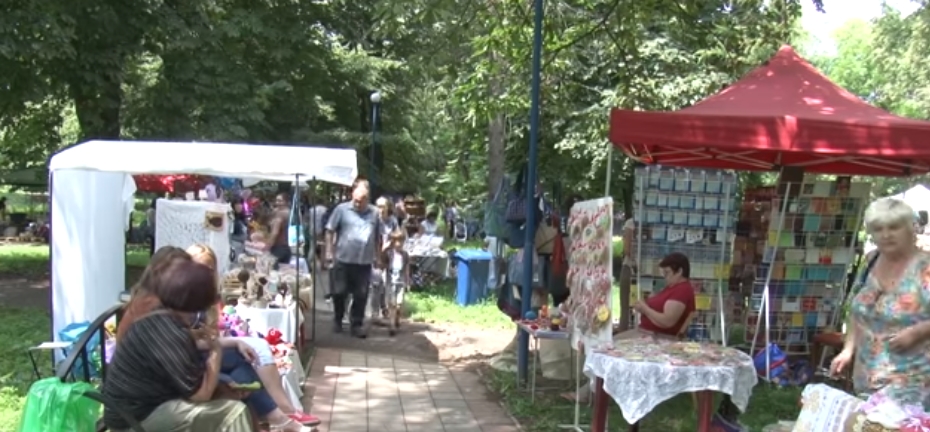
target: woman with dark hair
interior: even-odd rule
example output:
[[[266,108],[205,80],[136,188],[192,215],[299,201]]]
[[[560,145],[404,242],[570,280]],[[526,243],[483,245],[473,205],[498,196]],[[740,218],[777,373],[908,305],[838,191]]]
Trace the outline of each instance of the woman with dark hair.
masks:
[[[223,394],[244,400],[260,417],[265,417],[272,425],[272,429],[291,432],[312,430],[294,422],[278,409],[266,392],[259,390],[246,394],[234,390],[235,382],[259,382],[258,377],[248,362],[240,362],[240,366],[227,371],[228,379],[220,386],[220,371],[224,361],[220,339],[203,336],[204,312],[215,306],[219,291],[215,271],[206,266],[193,262],[189,254],[177,248],[166,248],[155,253],[155,258],[133,291],[133,298],[127,308],[127,319],[121,320],[117,335],[117,345],[102,392],[134,417],[142,420],[143,427],[150,431],[192,431],[217,430],[235,432],[255,430],[246,406],[239,401],[222,399]],[[130,429],[121,417],[110,410],[105,410],[104,421],[111,430],[117,431]]]
[[[197,327],[199,314],[214,304],[217,293],[214,271],[193,262],[188,259],[170,259],[161,269],[150,268],[146,287],[136,291],[134,301],[144,298],[157,300],[159,308],[120,326],[124,333],[119,339],[103,388],[104,395],[136,419],[140,419],[143,427],[150,432],[219,430],[233,432],[245,432],[254,430],[246,405],[236,400],[211,400],[217,388],[221,355],[218,344],[212,345],[206,363],[197,347],[191,330]],[[104,421],[108,429],[116,431],[130,430],[130,426],[122,417],[108,407],[104,409]]]

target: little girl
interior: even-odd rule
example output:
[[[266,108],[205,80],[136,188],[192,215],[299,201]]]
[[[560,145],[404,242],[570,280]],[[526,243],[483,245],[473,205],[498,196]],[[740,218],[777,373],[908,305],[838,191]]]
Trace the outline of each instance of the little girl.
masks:
[[[405,232],[401,229],[396,229],[389,235],[390,247],[383,252],[382,261],[385,266],[385,281],[384,292],[388,309],[389,333],[392,336],[396,334],[401,314],[400,309],[403,304],[404,295],[410,284],[410,264],[409,256],[403,248],[405,241]]]

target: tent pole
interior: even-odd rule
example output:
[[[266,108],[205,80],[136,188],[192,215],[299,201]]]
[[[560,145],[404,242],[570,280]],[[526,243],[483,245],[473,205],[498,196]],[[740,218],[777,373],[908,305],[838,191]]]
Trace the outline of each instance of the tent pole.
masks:
[[[309,251],[313,251],[309,266],[311,270],[311,293],[309,306],[311,318],[311,330],[310,341],[315,343],[316,323],[316,312],[317,280],[320,273],[317,263],[318,257],[316,253],[316,247],[317,243],[316,232],[318,228],[316,225],[317,217],[315,188],[317,185],[317,179],[313,176],[309,192],[309,203],[310,207],[313,211],[310,221],[310,246]]]
[[[768,351],[771,342],[770,339],[770,284],[773,274],[775,257],[777,253],[788,207],[788,202],[791,195],[792,184],[787,182],[785,192],[781,197],[781,207],[778,220],[778,227],[776,231],[775,244],[771,249],[771,256],[768,263],[769,265],[766,274],[760,307],[760,315],[757,321],[750,352],[754,356],[757,341],[759,337],[759,331],[764,319],[765,341],[764,349],[766,360],[766,373],[765,380],[770,382],[771,378],[771,355]],[[769,249],[767,245],[765,253],[769,253]],[[763,263],[767,260],[763,255]]]
[[[299,183],[300,175],[296,173],[294,186],[297,189],[292,198],[294,211],[295,214],[290,216],[297,218],[295,243],[296,243],[295,253],[296,257],[296,269],[295,288],[293,288],[291,294],[294,301],[295,315],[295,330],[296,334],[292,336],[296,339],[295,343],[301,351],[303,347],[303,339],[301,329],[301,317],[299,300],[300,284],[300,263],[302,246],[299,241],[302,237],[302,221],[300,207],[300,187]]]
[[[604,197],[610,196],[610,190],[612,169],[613,157],[613,145],[608,142],[607,161],[606,175],[605,186],[605,190]]]
[[[521,318],[525,316],[531,309],[533,285],[533,276],[535,251],[534,242],[536,227],[536,213],[538,209],[538,203],[536,199],[540,104],[540,96],[542,41],[542,32],[544,9],[544,0],[534,0],[534,21],[532,61],[530,125],[529,150],[527,165],[525,241],[524,248],[522,283]],[[524,381],[528,378],[529,352],[529,334],[521,329],[519,333],[518,356],[518,376],[520,381]]]

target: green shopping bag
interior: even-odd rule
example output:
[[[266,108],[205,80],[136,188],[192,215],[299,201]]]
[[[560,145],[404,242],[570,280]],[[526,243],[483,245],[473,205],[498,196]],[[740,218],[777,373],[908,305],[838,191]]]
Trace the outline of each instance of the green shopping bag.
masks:
[[[44,432],[48,431],[73,432],[94,432],[96,424],[101,412],[101,406],[98,402],[83,396],[84,392],[95,390],[91,384],[84,382],[65,383],[56,377],[49,377],[36,382],[30,387],[21,423],[18,432]]]

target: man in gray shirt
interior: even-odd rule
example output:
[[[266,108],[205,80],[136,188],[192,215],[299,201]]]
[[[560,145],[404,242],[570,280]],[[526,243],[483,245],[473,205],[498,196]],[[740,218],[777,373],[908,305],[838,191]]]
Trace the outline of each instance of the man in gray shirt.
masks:
[[[349,313],[352,335],[361,338],[366,338],[363,326],[369,288],[373,266],[380,267],[378,260],[381,238],[378,212],[369,203],[369,186],[368,181],[360,179],[353,184],[351,201],[342,203],[336,206],[329,218],[326,228],[326,262],[332,264],[330,274],[333,284],[332,299],[335,317],[334,332],[341,332],[348,296],[352,295],[352,305]]]

